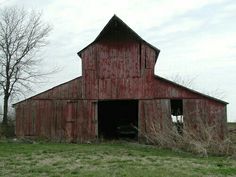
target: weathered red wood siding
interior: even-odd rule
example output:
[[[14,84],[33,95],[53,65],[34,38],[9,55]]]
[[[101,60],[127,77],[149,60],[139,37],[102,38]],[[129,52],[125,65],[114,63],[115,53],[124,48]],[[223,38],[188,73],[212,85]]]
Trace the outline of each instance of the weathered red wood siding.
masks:
[[[164,79],[154,75],[154,66],[156,58],[154,50],[144,43],[138,43],[133,41],[125,44],[107,43],[99,43],[91,46],[83,52],[82,56],[83,76],[39,94],[17,105],[16,110],[17,120],[16,125],[16,132],[18,136],[41,136],[51,138],[55,140],[84,141],[97,138],[97,109],[96,105],[98,100],[110,99],[135,99],[139,100],[139,124],[141,131],[151,132],[151,123],[156,122],[160,123],[160,130],[164,130],[165,124],[171,122],[170,109],[170,99],[184,99],[184,120],[194,128],[197,129],[196,124],[195,117],[199,117],[210,122],[215,123],[216,121],[221,122],[217,128],[218,133],[222,138],[226,129],[226,106],[197,93],[178,85],[172,83]]]
[[[132,42],[122,43],[100,43],[93,45],[89,47],[82,53],[83,79],[83,98],[88,99],[130,99],[153,98],[153,93],[156,91],[153,89],[154,83],[154,68],[156,57],[155,51],[148,46],[143,43],[136,42]]]
[[[30,98],[31,99],[36,99],[34,100],[43,99],[82,99],[82,77],[79,77],[63,84],[59,85],[39,94],[36,95]]]
[[[196,131],[196,132],[201,133],[201,131],[206,131],[205,129],[203,130],[204,127],[213,129],[215,133],[215,136],[220,138],[223,139],[226,134],[227,130],[226,124],[227,122],[226,111],[226,107],[221,104],[211,100],[203,99],[185,99],[183,102],[183,108],[184,120],[189,128]]]
[[[191,91],[191,90],[179,85],[173,83],[168,81],[168,80],[162,78],[157,76],[156,75],[153,81],[154,83],[154,92],[153,97],[158,98],[163,98],[180,99],[189,98],[194,99],[192,98],[201,99],[207,99],[206,96],[204,96],[198,93]]]
[[[95,129],[96,119],[95,111],[96,107],[96,101],[88,100],[79,100],[75,101],[61,100],[29,100],[17,106],[16,111],[17,116],[16,123],[16,132],[19,137],[25,136],[42,137],[51,139],[59,141],[66,141],[64,140],[73,141],[83,141],[91,139],[95,139],[97,134]]]
[[[66,139],[70,141],[81,141],[90,139],[94,139],[96,136],[95,126],[96,120],[96,101],[88,100],[82,100],[82,82],[81,77],[63,84],[62,84],[47,91],[30,98],[16,105],[16,132],[17,136],[27,136],[44,137],[49,138],[54,140],[63,141]]]
[[[77,101],[68,103],[68,113],[65,126],[66,126],[67,138],[73,141],[80,141],[82,142],[95,139],[97,136],[97,131],[95,127],[97,126],[97,117],[96,113],[97,105],[97,101],[95,100],[79,100]]]
[[[141,133],[138,137],[143,138],[143,133],[146,134],[152,134],[154,130],[157,131],[168,131],[169,126],[172,122],[171,118],[170,101],[169,99],[158,99],[154,100],[140,100],[139,103],[139,128]]]
[[[95,41],[88,46],[79,53],[82,59],[82,76],[66,83],[62,84],[42,93],[16,104],[16,130],[17,136],[44,136],[50,138],[59,140],[82,141],[93,139],[97,137],[97,102],[101,100],[123,100],[132,99],[139,100],[139,128],[145,132],[152,132],[151,122],[157,122],[161,131],[165,130],[165,125],[171,122],[170,109],[170,99],[183,99],[184,120],[192,127],[197,130],[197,122],[194,120],[199,117],[203,120],[213,124],[220,122],[217,126],[216,131],[222,138],[226,131],[226,103],[191,90],[162,78],[154,75],[154,68],[159,52],[160,51],[143,40],[118,18],[114,16]]]
[[[203,99],[183,99],[183,114],[184,122],[187,127],[184,128],[190,128],[194,132],[200,136],[202,131],[209,131],[207,132],[213,131],[215,138],[224,139],[226,135],[227,129],[226,125],[227,121],[226,114],[226,107],[221,104],[211,100]],[[171,118],[171,112],[170,99],[158,99],[154,100],[139,100],[139,128],[142,133],[151,134],[153,133],[153,128],[156,131],[168,131],[169,126],[172,121]],[[143,134],[139,134],[140,138],[143,138]]]

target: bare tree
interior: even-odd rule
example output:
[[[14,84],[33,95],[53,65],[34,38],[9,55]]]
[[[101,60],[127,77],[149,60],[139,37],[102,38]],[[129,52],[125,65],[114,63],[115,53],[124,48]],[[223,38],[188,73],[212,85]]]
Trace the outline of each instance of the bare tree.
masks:
[[[194,81],[197,77],[198,76],[188,77],[184,76],[178,73],[177,74],[173,74],[170,78],[172,81],[179,84],[189,88],[193,88],[194,86]]]
[[[47,24],[42,21],[41,13],[38,13],[34,11],[29,12],[23,9],[20,9],[16,7],[11,7],[9,8],[5,8],[0,10],[0,86],[3,93],[4,100],[3,107],[3,125],[7,125],[8,119],[8,106],[9,98],[17,94],[22,94],[23,91],[31,89],[31,84],[39,79],[43,74],[38,67],[41,60],[36,54],[38,53],[39,49],[47,44],[47,37],[51,29],[50,25]]]
[[[209,96],[218,98],[219,99],[225,99],[226,95],[225,97],[225,91],[222,90],[217,88],[213,90],[208,91],[204,89],[198,88],[196,88],[195,83],[196,78],[197,80],[197,76],[183,76],[177,73],[178,74],[174,74],[170,77],[170,81],[171,80],[176,83],[184,86],[191,89],[198,90],[200,92],[204,93],[204,94]]]

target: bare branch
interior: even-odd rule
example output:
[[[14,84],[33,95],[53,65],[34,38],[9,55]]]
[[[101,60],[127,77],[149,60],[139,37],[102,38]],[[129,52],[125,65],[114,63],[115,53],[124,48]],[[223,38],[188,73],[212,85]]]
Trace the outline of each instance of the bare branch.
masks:
[[[191,77],[192,78],[188,77],[184,76],[186,77],[184,77],[181,75],[177,73],[177,74],[172,75],[170,78],[172,81],[179,84],[189,88],[193,88],[194,86],[194,80],[196,80],[197,76]]]
[[[16,95],[24,94],[24,91],[32,91],[32,84],[36,83],[42,77],[52,73],[53,72],[42,73],[38,67],[41,61],[36,55],[39,50],[47,44],[47,39],[48,35],[51,30],[50,25],[42,22],[42,14],[34,11],[28,12],[23,9],[20,9],[16,7],[12,7],[8,8],[5,8],[0,11],[0,77],[0,87],[4,94],[4,114],[4,120],[7,120],[8,101],[11,96]]]

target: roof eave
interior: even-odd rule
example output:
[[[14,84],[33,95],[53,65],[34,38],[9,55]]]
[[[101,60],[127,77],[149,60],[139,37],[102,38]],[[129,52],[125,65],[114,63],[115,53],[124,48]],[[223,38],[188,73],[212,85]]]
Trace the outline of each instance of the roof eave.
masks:
[[[75,80],[78,79],[82,78],[82,76],[79,76],[75,78],[70,80],[57,85],[50,88],[44,91],[38,93],[23,100],[17,102],[13,104],[12,103],[12,107],[15,107],[16,105],[28,100],[29,100],[39,95],[49,91],[63,85]]]
[[[207,95],[197,91],[184,86],[177,83],[164,78],[157,75],[153,75],[156,76],[154,77],[160,79],[175,85],[183,88],[194,93],[202,96],[207,98],[221,103],[226,105],[230,103],[227,102],[214,97]]]

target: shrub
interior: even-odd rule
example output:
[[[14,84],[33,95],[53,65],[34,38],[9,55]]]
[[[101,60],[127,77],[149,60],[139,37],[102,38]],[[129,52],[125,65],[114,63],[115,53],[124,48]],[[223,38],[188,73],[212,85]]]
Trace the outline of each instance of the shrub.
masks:
[[[154,120],[150,123],[150,130],[148,133],[144,132],[140,132],[146,139],[148,143],[164,148],[177,149],[199,154],[203,156],[208,156],[208,154],[223,155],[230,155],[236,153],[235,147],[229,138],[222,139],[216,136],[216,126],[205,123],[199,119],[198,121],[198,129],[187,128],[189,125],[183,124],[184,129],[180,132],[177,127],[173,124],[167,124],[160,130],[159,123]]]
[[[7,125],[1,124],[0,125],[0,138],[7,137],[5,138],[10,138],[15,137],[15,122],[13,120],[9,120]]]

